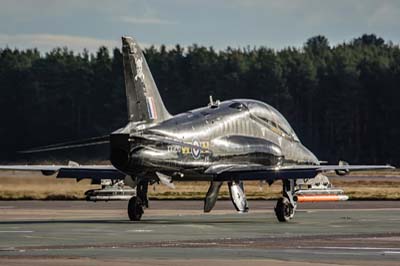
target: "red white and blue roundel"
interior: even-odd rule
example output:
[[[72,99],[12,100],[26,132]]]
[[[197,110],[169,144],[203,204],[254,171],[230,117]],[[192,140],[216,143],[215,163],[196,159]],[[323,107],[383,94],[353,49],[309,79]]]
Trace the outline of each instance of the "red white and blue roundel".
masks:
[[[200,158],[201,150],[201,143],[196,139],[192,141],[192,145],[195,146],[196,146],[200,148],[196,148],[192,147],[191,150],[192,155],[194,159],[198,159]]]

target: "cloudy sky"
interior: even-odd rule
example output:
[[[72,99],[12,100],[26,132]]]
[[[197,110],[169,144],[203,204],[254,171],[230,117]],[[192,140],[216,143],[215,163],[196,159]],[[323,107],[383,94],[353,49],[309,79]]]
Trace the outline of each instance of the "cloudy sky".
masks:
[[[358,37],[365,33],[374,33],[395,43],[400,43],[400,1],[396,0],[278,0],[274,1],[266,0],[98,0],[0,0],[0,48],[7,47],[27,48],[36,47],[45,52],[56,46],[66,46],[76,51],[82,51],[84,47],[94,52],[99,45],[110,47],[120,46],[119,38],[123,35],[135,36],[144,45],[157,45],[164,44],[171,46],[178,43],[185,46],[195,43],[222,49],[228,46],[237,47],[262,45],[278,49],[290,46],[300,47],[309,37],[319,34],[325,35],[332,45]]]

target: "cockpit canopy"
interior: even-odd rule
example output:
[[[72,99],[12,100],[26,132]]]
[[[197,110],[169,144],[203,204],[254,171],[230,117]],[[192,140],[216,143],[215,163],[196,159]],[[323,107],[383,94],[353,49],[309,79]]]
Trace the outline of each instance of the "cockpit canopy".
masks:
[[[299,142],[299,139],[290,125],[283,115],[279,113],[276,109],[269,105],[262,102],[256,101],[252,101],[248,100],[246,101],[234,101],[236,102],[229,107],[242,109],[244,108],[248,109],[252,117],[256,119],[259,122],[270,128],[270,129],[278,134],[280,134],[285,137],[293,140]]]

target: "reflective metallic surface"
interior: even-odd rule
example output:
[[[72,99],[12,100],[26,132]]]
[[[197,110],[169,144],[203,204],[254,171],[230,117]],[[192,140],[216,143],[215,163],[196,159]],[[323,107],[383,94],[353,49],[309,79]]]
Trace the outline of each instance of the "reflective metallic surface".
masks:
[[[208,192],[207,192],[204,204],[204,212],[210,212],[214,207],[217,200],[219,191],[223,183],[224,182],[213,181],[211,183],[210,181],[210,186]]]
[[[249,208],[248,205],[244,189],[244,186],[242,181],[233,181],[228,183],[231,199],[237,211],[241,213],[247,212]]]
[[[181,114],[141,131],[139,134],[174,139],[178,144],[153,142],[146,139],[134,139],[130,144],[129,154],[125,157],[130,157],[129,164],[119,169],[133,175],[138,174],[142,171],[150,170],[155,167],[164,168],[169,172],[182,172],[190,176],[193,172],[202,173],[213,164],[231,164],[241,163],[258,164],[272,166],[279,166],[291,164],[311,164],[318,165],[319,161],[313,154],[300,143],[293,131],[285,120],[280,119],[279,112],[271,118],[271,108],[267,105],[253,100],[236,100],[223,102],[215,107],[205,107]],[[242,109],[234,108],[239,103]],[[185,145],[190,144],[195,147]]]

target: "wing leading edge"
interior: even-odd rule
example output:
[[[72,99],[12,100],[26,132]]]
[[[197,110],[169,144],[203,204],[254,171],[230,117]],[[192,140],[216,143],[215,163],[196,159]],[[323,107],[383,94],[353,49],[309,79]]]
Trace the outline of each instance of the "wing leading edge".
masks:
[[[125,178],[126,174],[121,172],[114,167],[110,165],[24,165],[9,165],[7,166],[0,166],[0,171],[28,171],[35,172],[39,171],[44,175],[50,175],[57,174],[57,178],[76,178],[77,180],[86,179],[84,178],[91,179],[97,181],[104,179],[116,179],[120,180]]]
[[[314,178],[318,173],[325,172],[339,171],[347,173],[351,171],[374,170],[394,169],[394,167],[389,165],[299,165],[275,167],[271,167],[260,165],[213,165],[206,170],[206,173],[214,176],[214,180],[218,181],[241,180],[270,180],[270,181],[282,179]]]

